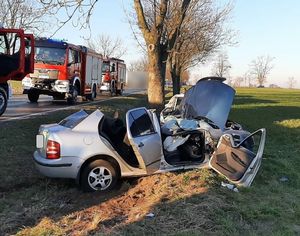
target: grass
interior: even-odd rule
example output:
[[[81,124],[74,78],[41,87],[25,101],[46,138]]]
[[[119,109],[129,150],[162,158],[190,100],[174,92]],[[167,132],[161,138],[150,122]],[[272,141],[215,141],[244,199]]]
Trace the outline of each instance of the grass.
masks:
[[[230,114],[230,119],[237,121],[250,131],[263,127],[267,128],[267,139],[262,166],[252,186],[247,189],[242,189],[237,193],[220,187],[221,177],[209,170],[196,170],[185,172],[169,173],[130,180],[123,180],[117,190],[104,194],[85,194],[76,188],[74,181],[49,179],[40,176],[33,167],[32,154],[34,150],[35,135],[40,124],[56,122],[75,110],[68,110],[33,119],[7,123],[0,126],[0,231],[4,234],[33,235],[78,235],[127,234],[131,235],[152,234],[196,235],[203,234],[234,235],[266,235],[291,235],[300,234],[300,167],[300,91],[281,89],[238,89],[234,104]],[[99,106],[104,113],[111,115],[118,109],[123,119],[126,110],[132,107],[147,105],[145,96],[136,95],[126,98],[121,98],[85,108],[92,110]],[[146,216],[151,212],[155,214],[153,218]],[[279,181],[285,176],[288,181]]]

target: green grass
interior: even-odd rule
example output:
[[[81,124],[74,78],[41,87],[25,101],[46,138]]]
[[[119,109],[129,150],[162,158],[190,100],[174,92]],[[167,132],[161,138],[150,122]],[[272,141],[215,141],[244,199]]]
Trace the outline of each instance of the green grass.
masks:
[[[75,110],[69,110],[29,120],[10,122],[0,127],[0,233],[19,233],[19,235],[39,235],[90,234],[100,235],[108,233],[117,234],[158,234],[195,235],[203,234],[234,235],[300,235],[300,94],[300,90],[274,89],[238,89],[234,104],[230,114],[230,119],[237,121],[250,131],[263,127],[267,128],[267,137],[262,165],[251,187],[246,189],[242,189],[237,193],[221,187],[220,183],[223,179],[213,172],[206,170],[198,170],[140,178],[138,181],[123,181],[119,189],[108,194],[84,194],[77,189],[73,181],[48,179],[39,175],[33,167],[32,154],[34,150],[35,135],[40,124],[56,122]],[[138,95],[127,98],[121,98],[85,108],[92,110],[98,106],[107,114],[112,115],[115,110],[119,110],[123,119],[126,110],[132,107],[147,105],[145,96]],[[155,218],[145,218],[146,212],[155,212]],[[280,177],[287,177],[288,181],[284,182],[280,181]]]

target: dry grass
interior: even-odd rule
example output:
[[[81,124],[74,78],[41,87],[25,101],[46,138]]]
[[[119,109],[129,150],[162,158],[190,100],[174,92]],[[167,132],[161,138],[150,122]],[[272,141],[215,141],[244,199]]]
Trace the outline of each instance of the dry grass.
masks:
[[[73,181],[48,179],[38,175],[33,166],[32,155],[34,148],[34,137],[40,124],[57,121],[73,111],[66,111],[34,119],[8,123],[0,127],[0,234],[37,235],[147,235],[152,234],[189,235],[268,235],[300,235],[300,190],[299,155],[300,131],[299,127],[300,107],[300,94],[298,90],[268,89],[240,89],[229,118],[243,124],[245,128],[252,131],[261,127],[267,127],[267,139],[262,166],[250,189],[242,189],[237,193],[220,187],[221,177],[208,170],[197,170],[185,172],[170,173],[121,181],[118,189],[109,193],[84,194],[78,189]],[[145,106],[146,102],[145,96],[122,98],[86,108],[93,110],[98,105],[103,112],[110,114],[119,109],[122,119],[126,110],[132,107]],[[156,217],[146,217],[151,211]],[[286,177],[287,181],[280,181],[281,177]]]
[[[92,233],[116,234],[127,232],[132,232],[132,227],[138,227],[140,233],[158,232],[167,233],[175,230],[181,232],[190,224],[189,230],[194,229],[199,229],[207,227],[214,227],[206,209],[223,204],[220,200],[214,199],[206,194],[213,181],[211,172],[206,170],[181,173],[170,173],[140,178],[135,185],[130,187],[124,183],[120,190],[121,194],[105,201],[98,200],[99,202],[90,207],[71,213],[56,220],[52,220],[47,217],[42,218],[36,226],[31,228],[26,228],[18,233],[18,235],[31,235],[49,228],[53,231],[55,235],[84,235]],[[202,195],[205,201],[200,202],[190,200],[191,196]],[[173,210],[167,216],[164,214],[169,205],[174,205]],[[150,212],[156,216],[152,219],[145,216]],[[178,218],[182,219],[182,224],[178,225]],[[149,224],[145,227],[142,225]],[[179,214],[182,209],[184,211]],[[202,212],[200,216],[198,212]]]

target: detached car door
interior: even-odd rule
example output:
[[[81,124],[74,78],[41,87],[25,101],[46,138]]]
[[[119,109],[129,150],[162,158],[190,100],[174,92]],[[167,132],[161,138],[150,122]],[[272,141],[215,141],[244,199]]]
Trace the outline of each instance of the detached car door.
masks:
[[[127,128],[127,132],[128,138],[138,160],[140,167],[145,170],[148,175],[158,170],[160,166],[160,162],[163,155],[162,144],[161,140],[160,127],[156,115],[149,111],[145,108],[136,108],[138,109],[133,109],[127,112],[126,117]]]
[[[265,143],[266,133],[266,129],[260,129],[246,137],[244,140],[237,144],[234,143],[234,138],[229,134],[224,134],[220,139],[218,143],[216,151],[213,154],[211,160],[210,158],[209,166],[217,172],[223,175],[230,181],[239,186],[249,187],[257,173],[261,163]]]

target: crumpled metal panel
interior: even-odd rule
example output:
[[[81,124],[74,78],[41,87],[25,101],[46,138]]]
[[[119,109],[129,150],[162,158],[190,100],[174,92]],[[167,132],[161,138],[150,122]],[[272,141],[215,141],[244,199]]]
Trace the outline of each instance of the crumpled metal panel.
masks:
[[[209,119],[221,129],[224,130],[225,125],[228,117],[235,94],[235,90],[231,87],[225,84],[220,81],[214,80],[199,80],[197,84],[189,89],[186,93],[181,105],[183,112],[183,117],[187,119],[191,119],[199,117],[205,117]]]

